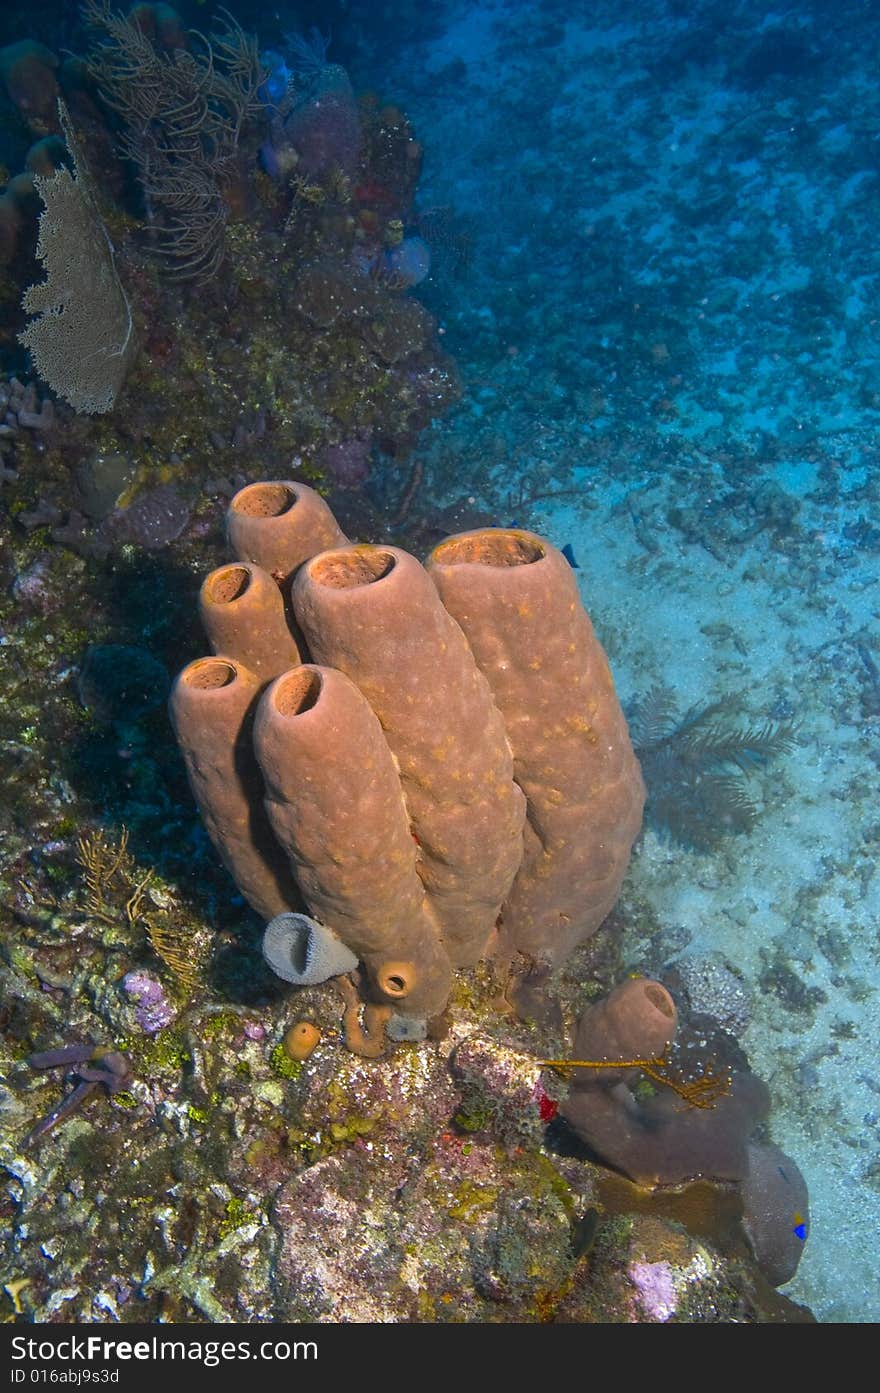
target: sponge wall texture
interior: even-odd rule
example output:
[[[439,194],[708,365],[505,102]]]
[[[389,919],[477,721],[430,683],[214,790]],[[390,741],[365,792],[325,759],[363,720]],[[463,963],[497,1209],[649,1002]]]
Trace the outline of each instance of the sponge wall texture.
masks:
[[[345,672],[363,693],[379,720],[396,762],[417,853],[417,867],[453,965],[472,966],[483,955],[521,860],[525,799],[513,779],[513,764],[503,720],[461,630],[443,606],[427,573],[414,557],[393,547],[358,546],[324,552],[302,565],[292,588],[293,611],[315,660]]]
[[[555,966],[597,929],[615,903],[641,821],[645,790],[606,658],[581,601],[572,569],[562,554],[536,534],[514,529],[489,529],[452,536],[434,549],[426,565],[447,610],[461,627],[503,717],[514,758],[514,776],[527,798],[524,858],[501,916],[502,943]]]
[[[342,672],[308,663],[279,677],[261,697],[253,737],[266,788],[266,808],[279,843],[285,848],[311,912],[363,960],[376,993],[385,1001],[404,1002],[408,1013],[431,1016],[442,1011],[452,985],[452,969],[427,906],[424,888],[416,872],[416,853],[394,760],[377,718],[362,694]]]

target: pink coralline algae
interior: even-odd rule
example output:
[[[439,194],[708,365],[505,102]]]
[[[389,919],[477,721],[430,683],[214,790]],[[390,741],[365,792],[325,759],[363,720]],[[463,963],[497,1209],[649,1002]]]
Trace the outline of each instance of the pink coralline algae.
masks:
[[[638,1262],[631,1265],[628,1274],[638,1293],[640,1304],[646,1316],[651,1320],[663,1323],[676,1313],[678,1301],[672,1269],[666,1261],[657,1262]]]
[[[167,1001],[161,982],[144,972],[131,971],[123,979],[122,985],[125,991],[136,1003],[135,1018],[138,1025],[144,1032],[151,1035],[156,1033],[173,1020],[175,1015],[174,1007]]]
[[[50,569],[50,558],[48,553],[42,553],[23,571],[19,572],[13,583],[12,589],[14,597],[23,608],[37,612],[46,613],[58,603],[57,587],[53,587]]]

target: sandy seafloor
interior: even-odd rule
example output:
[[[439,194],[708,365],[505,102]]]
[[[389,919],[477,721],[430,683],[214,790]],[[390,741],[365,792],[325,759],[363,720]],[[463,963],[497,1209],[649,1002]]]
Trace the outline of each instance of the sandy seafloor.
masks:
[[[718,953],[744,980],[752,999],[743,1045],[773,1092],[772,1136],[800,1165],[810,1188],[812,1229],[797,1277],[785,1290],[827,1322],[880,1318],[876,1208],[880,1182],[878,1024],[878,798],[880,535],[878,496],[880,101],[870,57],[880,39],[880,13],[856,6],[628,3],[445,2],[403,22],[395,42],[377,42],[373,23],[344,35],[356,82],[393,90],[426,147],[420,207],[439,209],[454,232],[426,290],[463,376],[465,399],[419,446],[430,486],[573,545],[583,598],[608,649],[623,702],[661,682],[675,691],[680,708],[739,693],[752,721],[795,719],[799,741],[749,780],[762,813],[751,832],[721,839],[711,851],[689,849],[646,828],[622,901],[635,911],[624,954],[633,971]],[[473,250],[465,270],[451,267],[465,233]]]

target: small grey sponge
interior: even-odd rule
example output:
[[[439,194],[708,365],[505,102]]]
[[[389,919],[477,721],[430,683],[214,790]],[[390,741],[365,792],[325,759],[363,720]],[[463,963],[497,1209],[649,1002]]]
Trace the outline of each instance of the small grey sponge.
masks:
[[[263,939],[264,957],[274,972],[284,980],[299,985],[313,985],[352,971],[358,966],[358,958],[330,929],[305,914],[286,912],[277,916],[267,925]]]
[[[427,1022],[425,1018],[393,1013],[386,1025],[386,1036],[395,1042],[418,1042],[427,1039]]]

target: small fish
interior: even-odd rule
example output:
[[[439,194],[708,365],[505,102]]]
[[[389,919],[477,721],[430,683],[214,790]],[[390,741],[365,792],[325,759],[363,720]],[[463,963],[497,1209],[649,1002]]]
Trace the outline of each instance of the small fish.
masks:
[[[794,1224],[792,1232],[803,1242],[806,1240],[807,1232],[806,1221],[800,1213],[796,1212],[794,1216]]]
[[[574,553],[573,548],[571,543],[566,543],[561,549],[562,554],[573,569],[580,569],[579,564],[576,559]]]
[[[600,1212],[595,1206],[590,1206],[579,1220],[573,1225],[571,1235],[571,1245],[572,1255],[578,1259],[588,1254],[594,1245],[599,1226]]]

